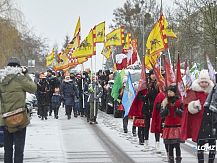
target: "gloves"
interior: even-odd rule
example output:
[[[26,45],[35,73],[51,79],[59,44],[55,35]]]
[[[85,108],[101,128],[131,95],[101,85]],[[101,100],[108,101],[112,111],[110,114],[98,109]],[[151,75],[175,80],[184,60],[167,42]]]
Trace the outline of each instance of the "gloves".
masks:
[[[21,67],[22,69],[22,73],[24,74],[28,73],[28,71],[27,67],[23,66]]]
[[[199,112],[201,109],[201,105],[199,100],[198,100],[196,101],[195,101],[193,105],[195,109],[197,109]]]
[[[195,100],[197,101],[191,101],[188,105],[188,110],[191,114],[195,114],[199,112],[200,111],[202,107],[199,100]]]
[[[89,87],[88,91],[91,93],[95,92],[94,91],[93,87]]]
[[[183,112],[181,109],[175,108],[175,112],[178,116],[182,116],[182,112]]]
[[[161,109],[160,115],[162,118],[168,116],[170,113],[169,106],[167,104],[165,107]]]

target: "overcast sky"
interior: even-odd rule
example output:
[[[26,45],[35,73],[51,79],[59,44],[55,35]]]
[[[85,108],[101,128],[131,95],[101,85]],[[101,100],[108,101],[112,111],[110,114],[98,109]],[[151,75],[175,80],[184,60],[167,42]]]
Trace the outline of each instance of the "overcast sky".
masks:
[[[122,7],[126,0],[15,0],[19,9],[24,13],[25,20],[29,28],[33,29],[33,33],[44,38],[47,38],[50,49],[55,45],[53,44],[58,44],[60,50],[61,49],[66,35],[69,35],[71,40],[79,15],[81,18],[81,38],[83,40],[93,26],[103,21],[107,22],[106,23],[106,33],[110,32],[108,26],[112,23],[113,15],[113,10],[119,7]],[[102,64],[102,58],[100,54],[97,54],[97,69],[100,69]],[[173,0],[164,0],[164,6],[168,5],[172,5]],[[97,49],[97,53],[101,53],[101,46]],[[160,4],[160,0],[156,1]],[[86,64],[87,67],[91,64]]]

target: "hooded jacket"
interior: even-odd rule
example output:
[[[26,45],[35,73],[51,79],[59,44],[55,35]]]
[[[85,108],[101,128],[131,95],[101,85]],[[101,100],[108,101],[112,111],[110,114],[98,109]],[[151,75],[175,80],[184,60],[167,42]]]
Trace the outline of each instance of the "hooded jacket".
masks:
[[[25,76],[22,72],[22,69],[19,67],[12,67],[8,66],[3,69],[0,70],[0,90],[1,110],[1,114],[15,110],[19,108],[21,108],[25,107],[26,92],[33,93],[36,91],[37,87],[35,83],[32,80],[29,75],[25,74]]]

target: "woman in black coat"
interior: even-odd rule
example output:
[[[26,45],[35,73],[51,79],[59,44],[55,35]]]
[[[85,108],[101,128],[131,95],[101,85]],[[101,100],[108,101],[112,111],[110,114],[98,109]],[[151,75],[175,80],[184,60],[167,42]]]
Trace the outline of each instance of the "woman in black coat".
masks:
[[[74,107],[74,98],[75,96],[79,97],[79,95],[74,83],[73,82],[70,78],[70,76],[66,76],[62,84],[61,85],[61,94],[64,100],[65,110],[66,108],[66,114],[69,120],[70,119],[71,119],[72,108]]]

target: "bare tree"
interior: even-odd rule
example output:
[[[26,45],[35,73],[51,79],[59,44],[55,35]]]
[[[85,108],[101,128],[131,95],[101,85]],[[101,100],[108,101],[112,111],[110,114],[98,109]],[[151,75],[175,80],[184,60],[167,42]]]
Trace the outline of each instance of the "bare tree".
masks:
[[[202,19],[201,27],[203,30],[203,41],[204,39],[203,45],[205,45],[205,52],[208,53],[212,61],[214,61],[216,70],[217,68],[217,4],[216,0],[208,0],[210,1],[204,0],[194,0],[195,9],[196,8],[197,8],[201,15]]]
[[[136,38],[138,41],[138,49],[139,55],[141,58],[144,54],[142,52],[142,48],[144,47],[145,49],[145,42],[143,46],[143,36],[147,41],[147,38],[153,25],[155,21],[159,16],[160,12],[159,13],[159,8],[156,4],[155,0],[146,1],[140,0],[128,0],[124,3],[123,7],[115,9],[113,15],[114,15],[114,19],[113,20],[114,24],[109,27],[114,28],[121,26],[121,25],[125,27],[126,32],[130,32],[132,34],[132,38]],[[142,33],[142,28],[144,28],[144,33]],[[142,26],[143,22],[144,20],[144,27]]]

